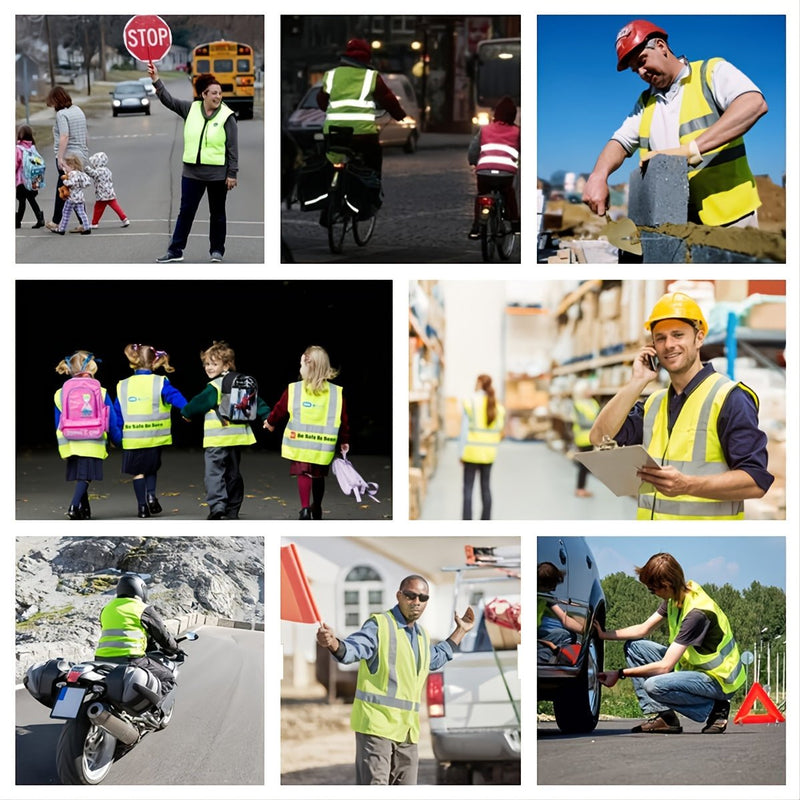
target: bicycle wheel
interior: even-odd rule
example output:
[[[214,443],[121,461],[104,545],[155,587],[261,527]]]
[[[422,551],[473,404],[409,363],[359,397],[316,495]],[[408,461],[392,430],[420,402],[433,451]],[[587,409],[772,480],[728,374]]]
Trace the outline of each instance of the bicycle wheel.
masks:
[[[488,219],[481,225],[481,248],[483,260],[489,263],[493,259],[495,248],[497,225],[497,216],[493,208]]]
[[[511,256],[514,250],[515,238],[511,222],[502,214],[498,224],[497,239],[497,251],[501,260],[508,260]]]
[[[337,254],[341,254],[343,249],[343,243],[348,227],[349,215],[339,208],[335,208],[335,202],[332,203],[328,213],[328,223],[327,227],[329,248],[332,253]]]
[[[365,246],[370,240],[374,232],[376,221],[376,217],[374,214],[367,219],[360,220],[356,218],[353,219],[353,238],[358,246]]]

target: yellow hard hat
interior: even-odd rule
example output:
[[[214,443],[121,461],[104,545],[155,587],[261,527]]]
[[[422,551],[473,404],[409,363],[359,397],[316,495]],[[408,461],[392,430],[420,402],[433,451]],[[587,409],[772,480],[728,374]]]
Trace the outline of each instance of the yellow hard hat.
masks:
[[[682,292],[666,293],[658,300],[651,311],[650,316],[644,323],[645,330],[651,331],[654,324],[660,321],[670,319],[682,319],[694,324],[706,335],[708,331],[708,325],[701,309],[694,299]]]

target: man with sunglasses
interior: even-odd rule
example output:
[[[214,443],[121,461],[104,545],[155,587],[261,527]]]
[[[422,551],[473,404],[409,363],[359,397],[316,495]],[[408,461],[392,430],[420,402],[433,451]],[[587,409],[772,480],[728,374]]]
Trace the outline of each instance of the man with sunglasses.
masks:
[[[681,566],[671,554],[659,553],[652,556],[644,566],[635,570],[639,579],[661,602],[657,610],[641,624],[606,632],[596,620],[594,629],[602,640],[625,640],[624,650],[627,668],[597,674],[601,684],[611,688],[621,679],[631,678],[642,712],[656,715],[631,729],[632,733],[654,733],[679,734],[683,730],[676,711],[698,722],[705,722],[702,734],[720,734],[726,731],[730,707],[730,698],[745,683],[746,673],[731,627],[725,614],[699,584],[686,580]],[[669,647],[643,638],[667,619],[669,629]]]
[[[725,59],[717,58],[690,62],[683,56],[676,56],[668,44],[668,34],[660,27],[646,20],[632,20],[620,30],[616,38],[617,70],[632,69],[648,86],[621,127],[614,133],[601,152],[584,189],[583,199],[597,215],[603,216],[607,212],[609,196],[608,179],[637,149],[640,157],[649,152],[685,156],[689,167],[689,221],[714,226],[758,227],[756,210],[761,204],[754,179],[746,158],[743,136],[769,109],[762,93],[750,79]]]
[[[351,714],[351,726],[356,734],[356,784],[361,785],[382,784],[416,785],[418,768],[419,708],[428,673],[440,669],[453,658],[454,651],[474,624],[474,612],[470,606],[461,617],[454,615],[456,627],[446,641],[431,645],[428,633],[418,624],[429,599],[429,585],[420,575],[409,575],[402,580],[396,595],[397,603],[392,609],[371,615],[359,631],[340,641],[329,626],[323,622],[317,632],[317,644],[327,648],[341,664],[359,662],[356,692]]]

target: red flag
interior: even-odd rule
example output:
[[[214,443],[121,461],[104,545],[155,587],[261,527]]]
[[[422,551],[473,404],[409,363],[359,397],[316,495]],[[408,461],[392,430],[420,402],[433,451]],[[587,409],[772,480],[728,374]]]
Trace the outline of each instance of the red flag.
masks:
[[[321,618],[302,567],[294,544],[281,547],[281,619],[287,621],[310,623],[319,623]]]

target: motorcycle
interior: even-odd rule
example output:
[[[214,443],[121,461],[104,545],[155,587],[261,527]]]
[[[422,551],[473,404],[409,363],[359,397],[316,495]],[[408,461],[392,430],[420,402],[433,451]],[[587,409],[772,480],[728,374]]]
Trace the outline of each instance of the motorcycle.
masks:
[[[143,667],[97,660],[75,663],[59,658],[36,664],[27,671],[23,683],[28,692],[39,702],[51,709],[50,718],[66,720],[57,743],[56,756],[57,771],[63,784],[99,784],[105,779],[115,761],[134,747],[148,733],[165,728],[173,716],[176,686],[162,698],[160,681]],[[173,655],[155,649],[146,654],[171,670],[175,683],[186,656],[182,649]],[[175,641],[195,641],[199,635],[191,630]]]

